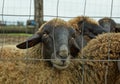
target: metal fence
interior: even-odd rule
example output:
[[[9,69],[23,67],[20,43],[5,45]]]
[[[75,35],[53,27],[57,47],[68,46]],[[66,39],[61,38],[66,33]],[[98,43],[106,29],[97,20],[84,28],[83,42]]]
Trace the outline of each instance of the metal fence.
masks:
[[[88,17],[93,18],[97,20],[101,18],[105,17],[109,17],[116,20],[118,24],[120,20],[120,16],[119,12],[120,13],[119,10],[115,12],[115,7],[120,7],[120,5],[115,5],[116,0],[106,0],[109,1],[109,5],[106,5],[109,9],[109,13],[108,16],[106,15],[100,14],[102,15],[90,15],[88,14],[89,8],[88,10],[89,6],[95,5],[97,7],[98,3],[93,2],[93,5],[91,0],[90,3],[91,1],[91,5],[88,0],[81,0],[81,3],[78,3],[78,1],[72,0],[71,3],[70,2],[69,0],[53,0],[53,2],[50,0],[46,1],[48,0],[43,0],[44,2],[44,10],[42,11],[45,11],[43,15],[44,20],[48,20],[48,21],[53,18],[61,18],[67,20],[68,20],[77,16],[79,16],[81,15],[86,16],[90,16]],[[1,0],[2,3],[0,15],[1,19],[1,21],[5,21],[7,16],[9,19],[9,17],[13,18],[16,17],[20,18],[18,17],[25,18],[26,20],[26,21],[34,18],[34,14],[32,13],[31,15],[31,12],[35,12],[30,10],[35,9],[31,7],[35,7],[33,5],[33,0],[29,0],[30,4],[29,2],[29,13],[27,14],[17,14],[11,13],[13,14],[8,13],[8,14],[3,12],[5,12],[4,8],[5,10],[7,0]],[[11,45],[11,44],[13,45],[19,43],[19,42],[24,40],[29,36],[24,36],[24,37],[20,35],[21,36],[17,36],[13,38],[13,37],[5,33],[4,27],[2,26],[0,26],[0,28],[3,28],[3,33],[1,33],[0,38],[1,38],[0,41],[1,51],[0,51],[1,53],[2,52],[2,48],[7,45]],[[0,53],[1,55],[0,54],[1,59],[0,57],[1,64],[10,61],[12,63],[13,63],[19,60],[26,61],[25,64],[28,65],[31,60],[35,60],[44,61],[51,60],[49,59],[43,59],[31,58],[28,56],[21,58],[17,57],[19,58],[10,58],[12,57],[6,59],[6,57],[4,60],[4,55],[3,55]],[[111,60],[109,57],[110,54],[109,49],[108,47],[108,59],[102,60],[92,60],[84,59],[84,56],[83,59],[72,59],[70,60],[76,61],[80,61],[84,62],[88,61],[99,62],[115,62],[120,61],[120,60]],[[109,69],[107,65],[106,67],[106,70],[104,80],[105,78],[105,83],[103,84],[108,84],[107,81],[108,77],[108,73]],[[83,62],[82,73],[83,75],[81,80],[79,81],[82,81],[81,84],[84,84],[84,70],[85,66]],[[28,72],[30,68],[28,67],[30,66],[26,66],[25,71],[24,77],[27,78],[29,73]],[[64,13],[65,12],[71,11],[69,12],[70,14],[73,10],[73,12],[77,14],[75,15],[66,15],[69,13],[65,14],[66,13],[61,14],[61,9],[63,13],[63,9],[65,9]],[[82,12],[78,15],[78,10],[75,11],[75,10],[76,9],[79,9],[78,4],[82,5]],[[70,6],[70,5],[67,6],[69,10],[68,11],[64,4],[63,6],[62,3],[70,4],[71,4],[71,7]],[[26,78],[24,81],[24,84],[29,84]],[[50,6],[54,5],[53,9],[54,8],[53,10],[52,7],[47,7],[46,3],[47,4]],[[53,14],[48,12],[52,11],[54,12],[53,15],[51,15]],[[92,13],[93,12],[97,13],[94,10],[94,8],[91,9],[93,9]],[[107,4],[107,2],[105,0],[102,1]],[[104,7],[103,6],[106,6],[104,5],[102,6],[100,7],[106,8]],[[119,16],[117,16],[116,12],[117,14],[118,12]],[[25,27],[26,32],[27,34],[27,30]],[[29,52],[26,52],[26,56],[27,54]],[[101,3],[99,4],[102,4],[102,2],[101,0]],[[74,8],[76,8],[74,9],[72,9],[72,7]],[[100,11],[102,10],[96,9]],[[99,0],[95,1],[97,2]],[[63,7],[63,8],[60,7],[64,6]],[[7,66],[6,63],[5,66]],[[7,73],[8,72],[4,73],[7,74]],[[8,84],[10,84],[9,81]],[[82,43],[83,45],[83,40]],[[52,77],[51,80],[52,82]],[[13,83],[15,84],[14,81]],[[17,10],[19,10],[18,8]],[[106,9],[105,11],[107,11]],[[110,45],[109,43],[108,45]],[[19,66],[18,68],[20,68]],[[12,0],[11,1],[12,3]],[[22,6],[21,7],[22,9]],[[74,6],[76,7],[73,7]],[[11,80],[12,82],[12,79]]]

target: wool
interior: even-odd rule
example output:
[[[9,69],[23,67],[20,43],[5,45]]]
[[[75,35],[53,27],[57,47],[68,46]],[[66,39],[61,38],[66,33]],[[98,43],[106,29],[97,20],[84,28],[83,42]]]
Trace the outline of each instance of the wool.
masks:
[[[107,84],[115,84],[115,82],[117,78],[118,75],[120,74],[118,69],[117,62],[115,61],[108,61],[111,60],[117,60],[120,55],[120,33],[105,33],[107,34],[103,34],[98,36],[94,39],[91,40],[87,45],[87,46],[82,49],[81,53],[79,53],[79,57],[78,58],[82,57],[81,56],[85,59],[90,61],[85,61],[84,64],[84,73],[86,76],[84,77],[87,77],[85,81],[85,84],[89,84],[87,83],[90,82],[93,84],[105,84],[103,83],[107,82]],[[87,80],[87,78],[92,78],[89,80]],[[117,81],[117,84],[120,82],[120,81]],[[101,61],[99,60],[104,60],[102,61]],[[105,60],[107,61],[103,61]],[[96,60],[98,61],[95,61]]]
[[[80,28],[77,24],[80,22],[84,22],[83,21],[87,22],[91,24],[94,24],[99,25],[99,23],[95,20],[87,16],[78,16],[74,18],[73,18],[68,21],[69,25],[70,25],[77,30]]]

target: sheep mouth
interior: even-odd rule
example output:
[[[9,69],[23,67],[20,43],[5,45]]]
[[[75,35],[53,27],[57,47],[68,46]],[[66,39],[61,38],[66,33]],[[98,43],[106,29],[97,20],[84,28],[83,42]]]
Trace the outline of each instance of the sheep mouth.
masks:
[[[57,64],[53,64],[53,68],[54,67],[60,70],[65,69],[67,68],[69,64],[63,64],[61,65]]]
[[[61,70],[62,69],[64,69],[68,67],[70,63],[70,61],[68,60],[64,62],[62,60],[58,59],[56,61],[56,58],[53,62],[52,60],[51,62],[53,66],[54,67]]]
[[[61,59],[59,55],[56,56],[52,55],[51,58],[51,60],[52,58],[51,63],[53,66],[54,67],[58,69],[64,69],[68,67],[69,66],[71,57],[69,56],[65,59]]]

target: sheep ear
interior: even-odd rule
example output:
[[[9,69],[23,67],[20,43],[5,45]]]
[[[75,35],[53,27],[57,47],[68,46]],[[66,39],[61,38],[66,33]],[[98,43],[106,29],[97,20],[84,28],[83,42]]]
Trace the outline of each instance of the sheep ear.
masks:
[[[79,26],[84,23],[84,20],[80,21],[78,23]]]
[[[80,21],[77,23],[79,29],[80,31],[84,22],[84,20]]]
[[[116,27],[115,28],[115,32],[120,32],[120,28]]]
[[[118,68],[119,72],[120,70],[120,61],[117,62]],[[120,58],[117,59],[120,60]]]
[[[34,35],[24,42],[20,43],[21,44],[16,45],[16,47],[22,49],[26,49],[32,47],[37,44],[43,41],[41,41],[41,36],[37,34]]]
[[[78,53],[80,50],[80,48],[76,41],[73,39],[71,41],[70,51],[72,56],[75,57],[76,57]]]

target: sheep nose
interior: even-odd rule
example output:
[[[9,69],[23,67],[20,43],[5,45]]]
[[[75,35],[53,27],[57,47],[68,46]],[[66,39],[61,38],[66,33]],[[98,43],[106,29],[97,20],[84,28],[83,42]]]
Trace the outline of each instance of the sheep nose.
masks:
[[[59,57],[63,60],[66,60],[67,58],[67,56],[61,56]]]
[[[68,56],[68,51],[64,50],[63,50],[59,52],[59,54],[61,57],[62,58],[67,58]]]
[[[62,57],[60,54],[59,56],[63,65],[65,64],[68,57],[68,53],[67,55],[65,54],[63,55],[62,53]]]
[[[61,57],[62,58],[67,58],[69,54],[68,53],[68,49],[66,45],[62,45],[60,48],[59,53],[58,53]]]

